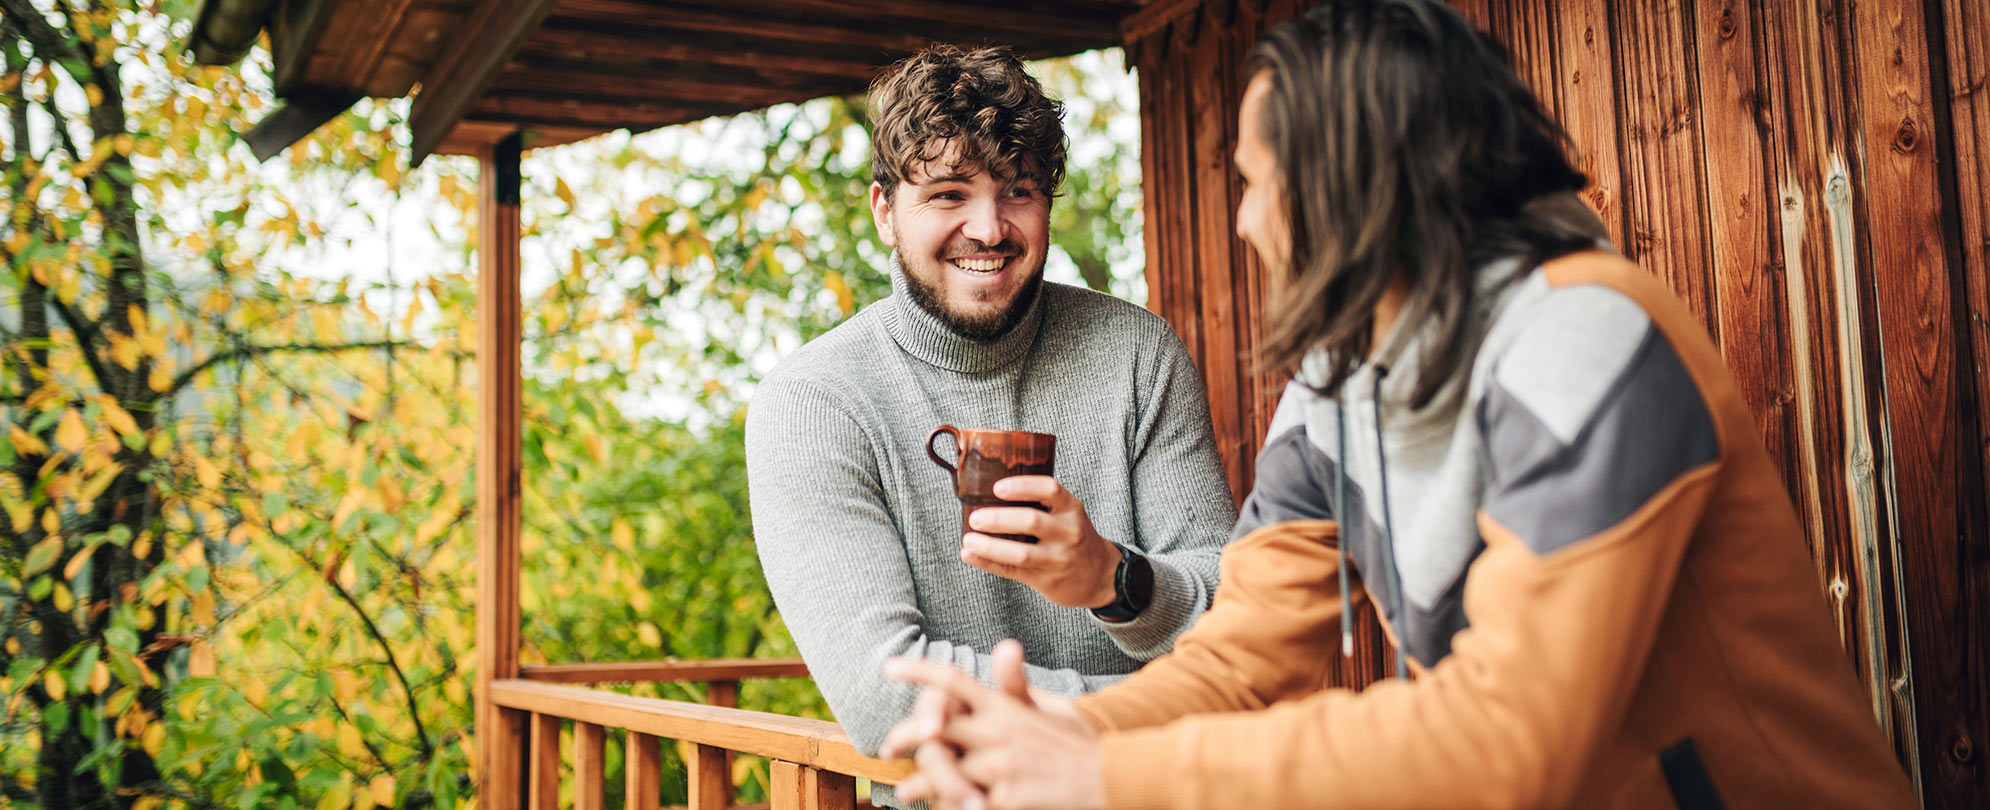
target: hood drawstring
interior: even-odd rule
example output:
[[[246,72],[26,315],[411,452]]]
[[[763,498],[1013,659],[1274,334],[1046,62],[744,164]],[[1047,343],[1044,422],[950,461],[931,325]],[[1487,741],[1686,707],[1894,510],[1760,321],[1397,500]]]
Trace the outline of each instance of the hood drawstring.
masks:
[[[1335,411],[1337,426],[1336,485],[1334,507],[1339,523],[1338,552],[1339,556],[1338,572],[1342,631],[1341,648],[1344,658],[1351,658],[1353,651],[1352,611],[1350,590],[1348,517],[1345,496],[1346,490],[1347,468],[1345,410],[1341,401],[1341,397],[1338,393],[1335,400]]]
[[[1375,368],[1371,404],[1373,408],[1381,502],[1384,521],[1384,532],[1381,545],[1384,567],[1390,579],[1392,594],[1390,610],[1397,624],[1396,667],[1396,679],[1408,679],[1409,673],[1406,664],[1406,651],[1408,623],[1404,610],[1404,598],[1400,573],[1396,561],[1393,547],[1394,527],[1389,495],[1389,478],[1387,470],[1381,404],[1382,384],[1389,371],[1388,367],[1377,364]]]

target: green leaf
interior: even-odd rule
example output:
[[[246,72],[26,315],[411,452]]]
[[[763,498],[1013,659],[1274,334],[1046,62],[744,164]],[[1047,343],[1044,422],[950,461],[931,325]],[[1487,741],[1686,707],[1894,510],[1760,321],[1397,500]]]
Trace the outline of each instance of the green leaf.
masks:
[[[273,520],[289,510],[289,497],[283,492],[268,492],[263,497],[263,509],[266,518]]]
[[[104,635],[106,645],[111,649],[123,652],[127,654],[135,654],[138,647],[138,640],[136,634],[131,628],[120,625],[116,625],[106,629]],[[117,660],[113,658],[113,663]]]
[[[82,694],[86,692],[90,676],[93,674],[100,655],[100,648],[94,643],[86,646],[71,667],[68,681],[69,691],[73,694]]]
[[[51,568],[59,558],[64,546],[62,539],[57,536],[50,536],[37,543],[29,549],[24,561],[23,576],[33,576]]]

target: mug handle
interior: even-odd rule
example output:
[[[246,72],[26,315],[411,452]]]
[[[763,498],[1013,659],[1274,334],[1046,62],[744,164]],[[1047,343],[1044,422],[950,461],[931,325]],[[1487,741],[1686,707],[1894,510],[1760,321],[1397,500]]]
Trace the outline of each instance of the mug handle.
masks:
[[[958,429],[950,425],[942,424],[930,433],[925,443],[927,453],[933,462],[946,469],[951,477],[958,474],[956,467],[945,460],[935,451],[932,444],[934,439],[944,433],[952,436],[958,449],[960,438]]]

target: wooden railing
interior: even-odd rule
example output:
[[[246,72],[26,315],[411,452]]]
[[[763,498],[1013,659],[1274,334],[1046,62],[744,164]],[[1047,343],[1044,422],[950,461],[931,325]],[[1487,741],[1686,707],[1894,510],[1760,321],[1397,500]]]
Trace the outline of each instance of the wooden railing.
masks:
[[[574,810],[605,810],[604,751],[609,728],[627,731],[625,758],[627,806],[631,810],[658,810],[662,738],[691,743],[696,754],[686,763],[690,810],[726,810],[734,798],[729,759],[734,752],[768,757],[770,810],[848,810],[855,807],[855,778],[892,785],[911,773],[909,763],[880,761],[858,753],[838,726],[831,722],[734,708],[740,680],[807,676],[807,669],[798,659],[543,665],[521,667],[522,678],[492,681],[491,702],[528,730],[520,780],[494,779],[495,785],[517,784],[531,810],[551,810],[558,806],[561,777],[560,731],[565,723],[574,724]],[[709,704],[632,696],[569,684],[660,681],[708,683]]]

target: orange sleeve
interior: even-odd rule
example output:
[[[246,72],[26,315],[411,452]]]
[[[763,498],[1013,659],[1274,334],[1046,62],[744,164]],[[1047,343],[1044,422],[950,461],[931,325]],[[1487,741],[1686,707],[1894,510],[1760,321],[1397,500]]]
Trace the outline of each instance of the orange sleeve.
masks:
[[[1075,704],[1103,729],[1126,729],[1158,725],[1191,714],[1257,709],[1323,688],[1332,657],[1339,654],[1341,608],[1338,591],[1338,528],[1332,521],[1307,520],[1278,523],[1258,530],[1230,544],[1222,554],[1220,585],[1210,610],[1180,638],[1173,652],[1156,659],[1114,687],[1080,698]],[[1356,586],[1354,598],[1366,599],[1365,590]]]
[[[1414,682],[1386,682],[1357,693],[1334,688],[1258,711],[1187,717],[1162,727],[1109,731],[1102,742],[1107,804],[1115,810],[1140,808],[1560,806],[1572,798],[1602,737],[1621,722],[1653,644],[1686,548],[1708,500],[1720,466],[1717,460],[1682,473],[1615,526],[1541,557],[1482,510],[1478,524],[1488,546],[1469,571],[1464,601],[1473,626],[1455,636],[1452,653]],[[1259,670],[1288,671],[1294,664],[1260,657],[1197,668],[1207,678],[1223,672],[1253,683]],[[1284,607],[1267,606],[1247,620],[1282,624]],[[1221,596],[1251,589],[1247,584],[1231,587],[1227,564]],[[1280,632],[1231,625],[1227,633]],[[1314,604],[1336,601],[1317,592],[1307,595]],[[1111,688],[1097,697],[1100,702],[1115,700]],[[1235,708],[1257,708],[1233,697]],[[1302,650],[1295,642],[1277,654]],[[1324,656],[1316,642],[1308,655]],[[1315,587],[1324,577],[1310,570]]]

